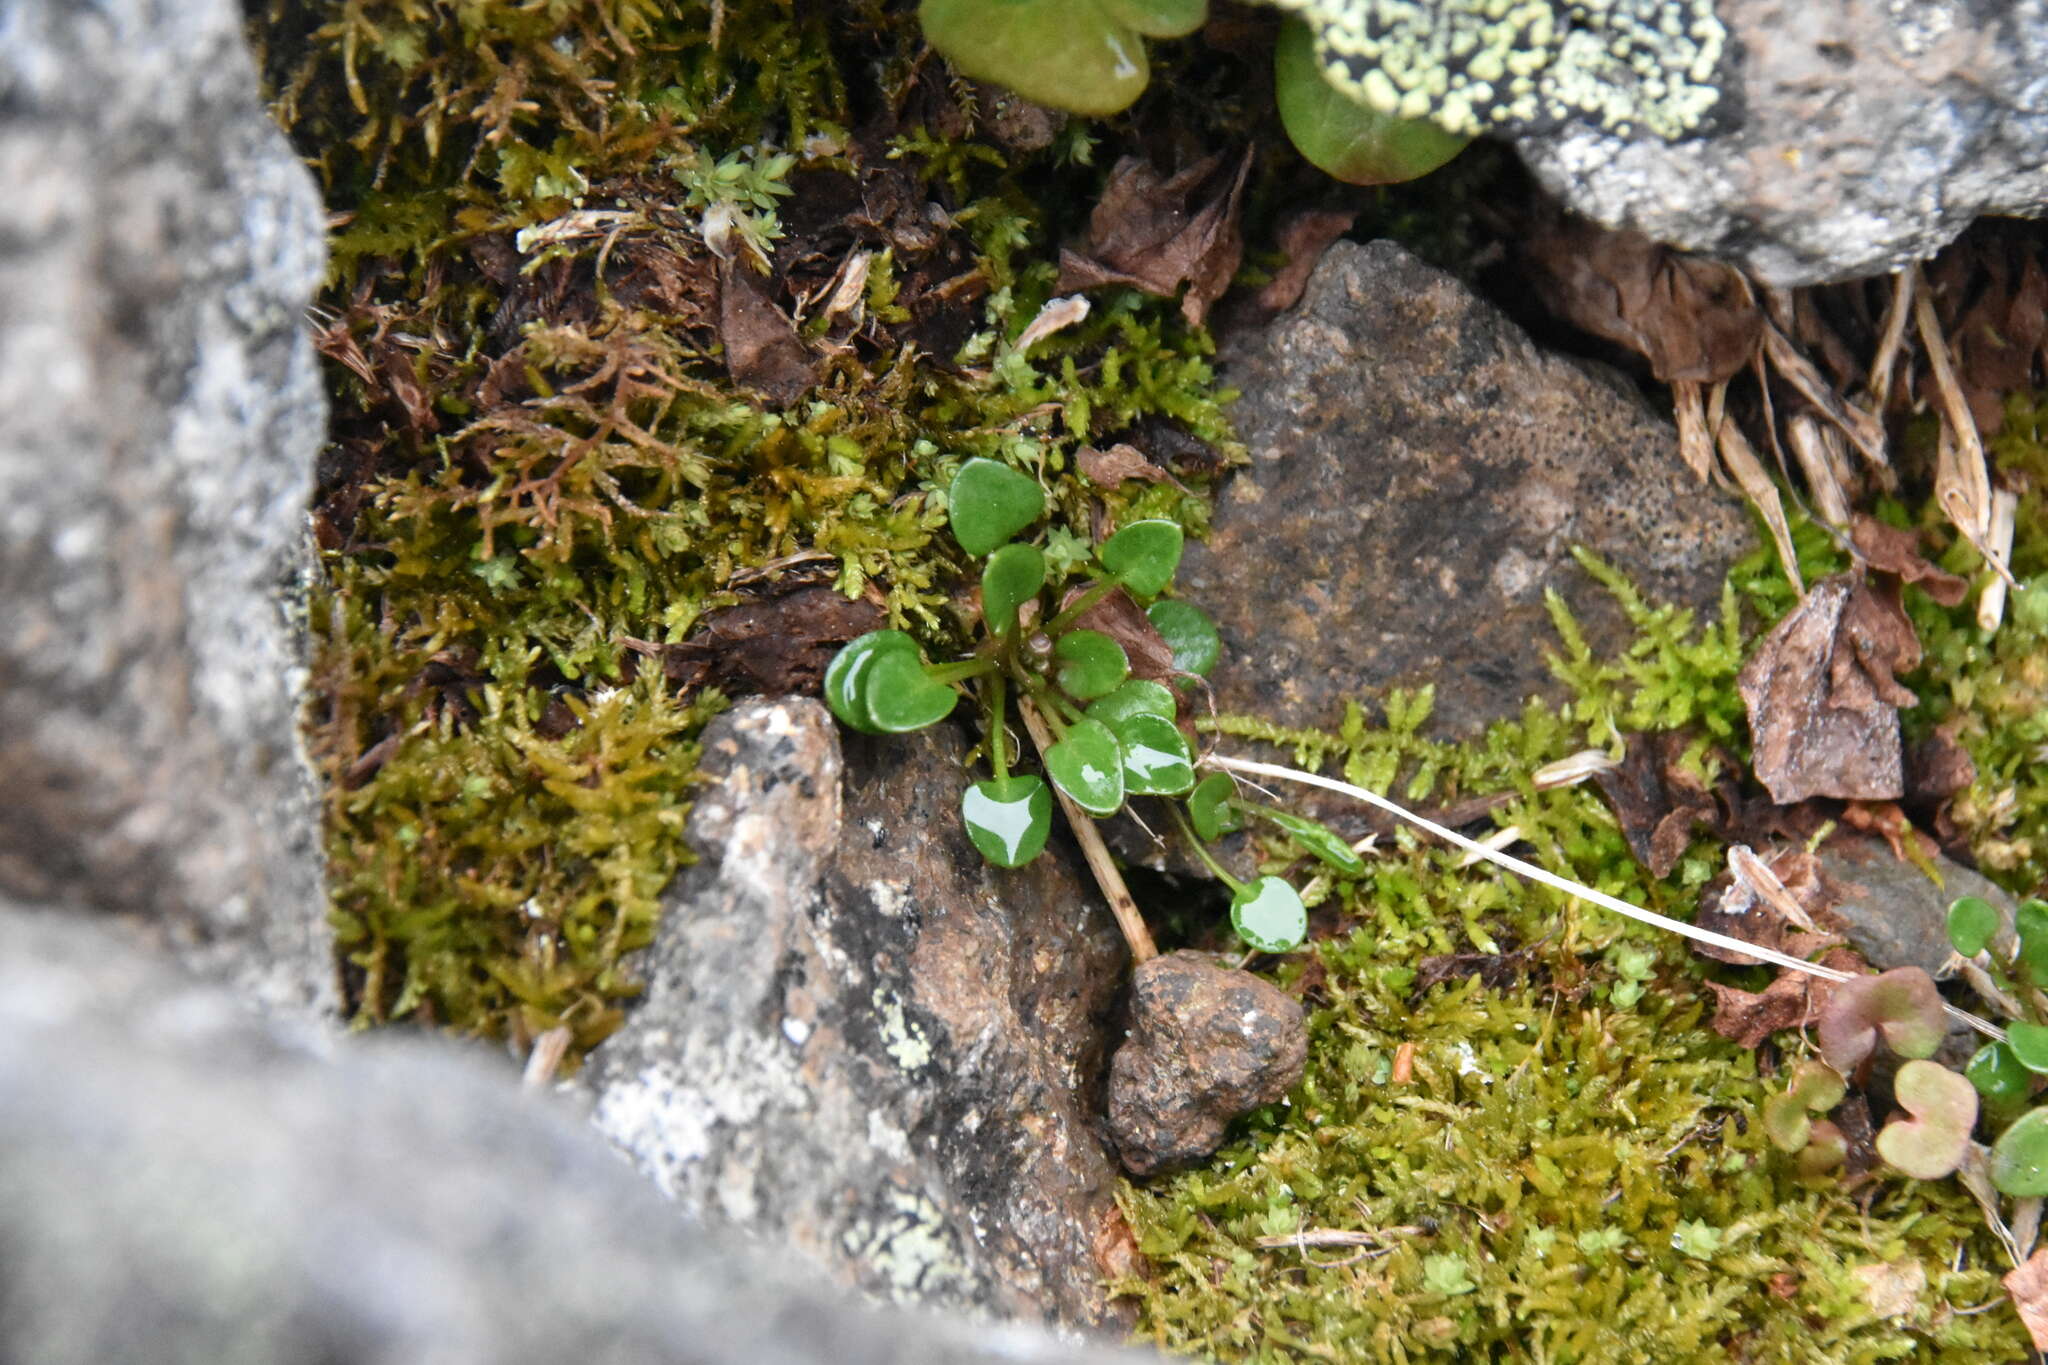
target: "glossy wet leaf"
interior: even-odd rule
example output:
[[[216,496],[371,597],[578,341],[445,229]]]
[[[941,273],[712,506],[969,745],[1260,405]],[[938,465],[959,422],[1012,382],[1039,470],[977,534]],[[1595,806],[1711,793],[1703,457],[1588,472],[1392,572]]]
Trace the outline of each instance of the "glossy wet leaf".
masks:
[[[1314,856],[1346,875],[1357,876],[1366,871],[1363,859],[1336,833],[1317,821],[1282,811],[1271,810],[1258,813],[1284,830]]]
[[[2019,1198],[2048,1196],[2048,1109],[2037,1108],[2021,1116],[2000,1136],[1992,1148],[1990,1170],[1992,1182],[2002,1192]]]
[[[1045,510],[1044,492],[1033,478],[996,461],[977,457],[963,464],[951,484],[948,497],[950,526],[957,543],[972,556],[987,555],[1037,520]]]
[[[1917,1179],[1938,1179],[1954,1172],[1965,1156],[1978,1112],[1978,1093],[1967,1079],[1935,1062],[1912,1059],[1901,1067],[1894,1081],[1895,1098],[1910,1117],[1891,1121],[1876,1137],[1877,1152],[1894,1168]]]
[[[988,862],[1000,867],[1017,868],[1033,860],[1043,849],[1051,827],[1052,797],[1044,781],[1032,774],[1010,774],[1005,780],[991,779],[974,782],[963,793],[962,818],[971,842]]]
[[[984,568],[981,581],[983,618],[990,632],[997,635],[1008,634],[1015,626],[1019,607],[1036,596],[1044,585],[1046,574],[1044,556],[1035,546],[1018,543],[1004,544],[990,556]]]
[[[1956,899],[1949,908],[1947,926],[1949,940],[1955,951],[1965,957],[1974,957],[1984,949],[1999,928],[2000,916],[1995,907],[1978,897],[1967,896]]]
[[[841,722],[856,730],[867,733],[882,733],[868,712],[865,697],[865,682],[868,671],[878,659],[892,653],[906,655],[914,661],[920,656],[915,641],[900,630],[880,630],[861,635],[841,648],[828,665],[824,679],[823,692],[829,708]]]
[[[1184,36],[1201,27],[1207,16],[1208,0],[1098,0],[1111,18],[1147,36],[1165,38]]]
[[[2017,963],[2033,985],[2048,988],[2048,904],[2036,899],[2028,899],[2019,905],[2015,913],[2014,926],[2018,941]]]
[[[1135,714],[1149,714],[1171,720],[1178,714],[1172,692],[1159,682],[1132,677],[1092,703],[1085,709],[1088,715],[1115,729],[1121,721]]]
[[[1155,596],[1171,583],[1183,552],[1184,536],[1178,523],[1162,519],[1148,519],[1134,522],[1122,527],[1105,540],[1097,552],[1101,564],[1133,594],[1142,598]]]
[[[1093,0],[923,0],[919,13],[925,39],[965,74],[1000,84],[1035,102],[1087,115],[1103,116],[1126,108],[1144,89],[1150,76],[1143,41],[1138,31]],[[1169,16],[1172,8],[1154,4],[1135,7]]]
[[[1215,626],[1205,612],[1189,603],[1177,600],[1154,602],[1146,611],[1147,617],[1172,651],[1174,668],[1179,672],[1205,676],[1215,665],[1220,654],[1220,640]]]
[[[1063,633],[1055,643],[1056,680],[1061,689],[1076,699],[1086,701],[1110,693],[1125,681],[1129,673],[1128,658],[1122,646],[1105,634],[1088,629],[1075,629]]]
[[[1126,794],[1176,796],[1190,791],[1195,784],[1193,758],[1185,738],[1173,721],[1152,713],[1136,713],[1111,726],[1122,747]]]
[[[1264,876],[1240,888],[1232,898],[1231,916],[1233,928],[1245,943],[1261,952],[1284,953],[1299,947],[1305,938],[1307,926],[1306,908],[1294,888],[1280,877]]]
[[[1070,726],[1065,736],[1044,753],[1045,768],[1056,784],[1083,810],[1098,817],[1112,814],[1123,805],[1125,794],[1121,745],[1112,732],[1098,721],[1085,719]]]
[[[2008,1026],[2008,1046],[2015,1059],[2028,1071],[2038,1074],[2048,1074],[2048,1027],[2022,1021],[2016,1021]]]
[[[1210,841],[1242,827],[1242,816],[1232,802],[1236,794],[1235,782],[1228,774],[1213,773],[1200,781],[1188,796],[1187,803],[1190,820],[1198,836],[1205,841]]]
[[[2008,1044],[1992,1041],[1979,1049],[1968,1062],[1964,1073],[1987,1102],[1997,1105],[2009,1105],[2025,1099],[2029,1093],[2031,1072],[2014,1054]]]
[[[901,733],[924,728],[949,715],[960,697],[954,688],[931,680],[915,653],[888,652],[880,655],[858,680],[860,699],[875,729],[887,733]]]
[[[1388,116],[1355,101],[1323,79],[1311,28],[1299,20],[1288,20],[1274,49],[1275,101],[1288,137],[1307,160],[1337,179],[1360,185],[1390,184],[1414,179],[1445,164],[1465,147],[1471,138],[1454,134],[1426,119],[1408,120]]]

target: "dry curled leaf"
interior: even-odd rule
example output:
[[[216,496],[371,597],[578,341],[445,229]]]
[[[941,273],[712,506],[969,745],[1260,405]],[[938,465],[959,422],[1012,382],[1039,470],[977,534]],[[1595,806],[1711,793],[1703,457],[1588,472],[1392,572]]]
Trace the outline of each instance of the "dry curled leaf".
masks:
[[[1895,528],[1859,512],[1851,521],[1851,537],[1858,551],[1872,569],[1917,585],[1940,605],[1957,606],[1967,594],[1968,584],[1965,579],[1942,570],[1920,555],[1918,533],[1910,529]]]
[[[1167,179],[1141,158],[1124,157],[1113,168],[1103,193],[1091,214],[1087,241],[1083,250],[1062,250],[1058,290],[1063,293],[1109,284],[1127,285],[1161,297],[1172,297],[1185,285],[1181,312],[1191,326],[1201,326],[1211,305],[1224,294],[1241,261],[1243,247],[1239,221],[1243,192],[1253,157],[1249,148],[1225,185],[1215,186],[1221,158],[1211,156]]]
[[[1774,628],[1741,671],[1737,682],[1751,721],[1755,773],[1777,803],[1788,804],[1816,796],[1869,800],[1897,800],[1904,792],[1898,709],[1917,700],[1893,675],[1919,663],[1920,645],[1898,601],[1854,576],[1842,575],[1817,583],[1805,601]]]
[[[1357,211],[1345,209],[1307,209],[1294,214],[1278,230],[1278,245],[1287,260],[1261,290],[1257,299],[1260,308],[1274,312],[1284,311],[1298,302],[1310,276],[1326,250],[1351,227],[1357,217]]]
[[[1698,927],[1801,958],[1840,940],[1829,930],[1836,922],[1832,910],[1843,899],[1842,889],[1823,874],[1817,856],[1793,847],[1762,861],[1750,855],[1748,861],[1761,869],[1746,877],[1725,873],[1713,879],[1702,889],[1693,919]],[[1736,965],[1753,965],[1756,960],[1738,951],[1704,943],[1694,943],[1694,952],[1711,959]],[[1738,859],[1731,859],[1731,866],[1742,866]]]
[[[886,623],[887,612],[873,602],[858,598],[849,600],[835,588],[822,584],[784,585],[759,598],[707,613],[682,643],[652,646],[627,641],[629,646],[659,657],[668,679],[682,691],[715,684],[729,695],[815,693],[821,686],[825,668],[840,645]]]
[[[731,377],[736,383],[758,391],[779,405],[791,402],[816,381],[816,363],[788,317],[772,302],[763,286],[744,263],[726,262],[720,268],[720,333]]]
[[[2005,1276],[2002,1282],[2037,1351],[2048,1351],[2048,1247],[2034,1252],[2025,1262]]]
[[[1691,739],[1684,731],[1626,735],[1627,752],[1619,764],[1593,772],[1590,778],[1610,803],[1633,855],[1657,878],[1668,875],[1688,847],[1695,824],[1718,827],[1718,807],[1700,779],[1679,762]]]
[[[1783,970],[1763,992],[1752,992],[1710,981],[1706,984],[1717,1002],[1710,1025],[1716,1033],[1744,1048],[1756,1048],[1778,1030],[1806,1027],[1818,1017],[1832,983],[1804,973]],[[1862,967],[1861,959],[1847,949],[1836,948],[1822,958],[1822,963],[1848,972]]]
[[[1145,457],[1143,453],[1127,443],[1118,443],[1104,450],[1083,446],[1076,454],[1076,466],[1081,474],[1091,482],[1102,488],[1113,488],[1128,480],[1137,479],[1150,483],[1177,482],[1165,471]]]

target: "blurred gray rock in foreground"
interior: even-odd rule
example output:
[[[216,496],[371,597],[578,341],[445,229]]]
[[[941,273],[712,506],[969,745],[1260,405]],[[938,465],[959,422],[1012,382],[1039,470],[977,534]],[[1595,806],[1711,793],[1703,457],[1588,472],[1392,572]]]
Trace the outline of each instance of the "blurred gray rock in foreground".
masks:
[[[779,1264],[678,1218],[603,1142],[546,1095],[520,1094],[504,1059],[430,1038],[390,1036],[338,1045],[260,1025],[228,996],[145,954],[90,919],[28,910],[0,897],[0,1359],[48,1365],[422,1365],[694,1365],[935,1365],[939,1362],[1106,1362],[1137,1357],[1055,1341],[1038,1332],[852,1307],[785,1256]]]
[[[1520,141],[1517,148],[1544,185],[1580,214],[1682,247],[1724,255],[1771,284],[1794,285],[1877,275],[1932,256],[1980,214],[2035,215],[2048,208],[2048,0],[1719,0],[1715,9],[1740,47],[1740,123],[1720,135],[1688,142],[1622,141],[1584,126]]]
[[[262,108],[234,1],[12,0],[0,5],[0,395],[0,766],[8,785],[0,837],[0,893],[146,916],[194,963],[269,1005],[318,1008],[332,997],[315,794],[295,736],[302,648],[283,605],[295,579],[313,461],[324,438],[325,404],[302,315],[322,272],[324,217],[312,182]]]
[[[638,967],[648,987],[619,1032],[595,1050],[580,1082],[593,1091],[595,1123],[684,1208],[799,1250],[838,1279],[882,1297],[1083,1326],[1120,1323],[1127,1311],[1107,1301],[1104,1283],[1135,1251],[1114,1198],[1115,1174],[1093,1120],[1124,946],[1064,835],[1027,869],[992,870],[967,842],[958,814],[966,743],[953,725],[878,740],[849,736],[843,766],[837,725],[815,699],[749,700],[712,723],[703,736],[706,786],[689,819],[700,860],[669,889],[658,937]]]
[[[1346,699],[1392,685],[1435,685],[1434,732],[1461,737],[1519,712],[1528,694],[1562,695],[1544,654],[1562,647],[1545,608],[1546,588],[1564,596],[1597,653],[1617,650],[1633,635],[1612,597],[1570,555],[1580,543],[1623,570],[1649,598],[1715,611],[1726,567],[1752,545],[1749,515],[1736,498],[1697,483],[1679,459],[1675,431],[1617,379],[1538,349],[1516,325],[1457,281],[1388,242],[1338,243],[1320,261],[1298,306],[1225,345],[1223,378],[1243,393],[1232,414],[1252,458],[1221,487],[1208,541],[1190,543],[1179,577],[1180,590],[1215,616],[1225,648],[1211,681],[1219,711],[1255,713],[1282,725],[1336,727]]]

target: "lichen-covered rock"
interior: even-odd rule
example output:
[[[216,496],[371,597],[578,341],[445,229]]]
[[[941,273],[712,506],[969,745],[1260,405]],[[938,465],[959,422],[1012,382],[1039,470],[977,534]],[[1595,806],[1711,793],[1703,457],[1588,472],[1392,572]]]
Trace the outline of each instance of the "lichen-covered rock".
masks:
[[[1538,349],[1511,321],[1455,281],[1390,243],[1338,244],[1325,255],[1297,308],[1226,345],[1225,378],[1245,394],[1234,412],[1252,461],[1221,489],[1208,542],[1190,545],[1179,579],[1182,590],[1216,617],[1225,647],[1212,681],[1221,711],[1256,713],[1284,725],[1335,726],[1344,700],[1387,685],[1436,685],[1436,726],[1463,735],[1518,711],[1529,693],[1561,696],[1544,657],[1558,643],[1544,604],[1546,588],[1563,595],[1597,651],[1621,646],[1630,632],[1612,598],[1569,555],[1581,543],[1624,571],[1649,597],[1712,610],[1728,565],[1752,543],[1747,514],[1735,499],[1695,483],[1679,461],[1674,430],[1615,381]]]
[[[1730,33],[1741,117],[1706,139],[1674,144],[1648,139],[1627,141],[1583,124],[1523,140],[1518,148],[1544,185],[1581,214],[1683,247],[1725,255],[1771,283],[1786,286],[1875,275],[1933,255],[1980,214],[2040,214],[2048,196],[2048,0],[1984,3],[1980,0],[1715,0],[1715,9]]]
[[[1302,1075],[1306,1058],[1304,1011],[1296,1000],[1260,977],[1222,966],[1210,955],[1184,950],[1157,957],[1138,966],[1132,974],[1127,1039],[1112,1058],[1108,1105],[1110,1132],[1124,1167],[1138,1177],[1181,1168],[1203,1160],[1220,1145],[1231,1121],[1251,1109],[1280,1100]]]
[[[815,700],[746,702],[706,729],[703,771],[714,779],[690,818],[699,861],[668,894],[663,925],[642,966],[649,988],[621,1031],[595,1051],[586,1072],[598,1126],[685,1207],[789,1245],[875,1295],[1086,1325],[1116,1321],[1101,1284],[1126,1244],[1109,1160],[1086,1115],[1124,952],[1106,908],[1058,845],[1025,870],[994,871],[975,853],[958,821],[964,741],[950,726],[879,741],[850,737],[843,775],[836,726]]]
[[[321,276],[324,220],[311,180],[263,111],[234,1],[19,0],[0,17],[0,368],[0,763],[9,785],[0,830],[0,891],[136,914],[159,926],[188,959],[270,1004],[316,1008],[331,995],[314,792],[295,737],[302,651],[286,610],[326,408],[302,314]]]
[[[257,1023],[237,1000],[126,944],[108,925],[77,916],[28,913],[0,894],[0,1214],[8,1270],[0,1279],[0,1359],[51,1365],[318,1361],[346,1365],[409,1361],[491,1362],[495,1365],[728,1365],[829,1360],[857,1365],[938,1365],[942,1362],[1112,1362],[1133,1356],[952,1318],[877,1312],[852,1305],[799,1267],[679,1218],[586,1127],[543,1096],[522,1095],[502,1058],[431,1035],[389,1036],[333,1050],[308,1029],[284,1031]]]

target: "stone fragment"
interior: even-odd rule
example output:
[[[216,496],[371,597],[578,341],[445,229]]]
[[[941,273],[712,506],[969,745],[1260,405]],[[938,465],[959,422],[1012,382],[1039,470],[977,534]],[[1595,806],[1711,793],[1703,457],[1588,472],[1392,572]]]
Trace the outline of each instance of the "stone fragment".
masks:
[[[1251,1109],[1280,1100],[1301,1077],[1307,1056],[1304,1017],[1300,1004],[1271,983],[1243,971],[1222,967],[1211,956],[1183,950],[1150,960],[1133,971],[1128,1037],[1112,1059],[1109,1087],[1109,1126],[1125,1169],[1140,1177],[1190,1166],[1207,1157],[1221,1144],[1230,1121]]]
[[[1999,908],[2009,928],[2014,907],[2010,897],[1988,879],[1937,852],[1931,862],[1943,880],[1938,886],[1920,867],[1897,857],[1881,839],[1843,836],[1828,840],[1819,851],[1820,868],[1846,896],[1831,907],[1851,944],[1879,971],[1901,966],[1915,966],[1936,974],[1952,953],[1947,936],[1947,907],[1960,896],[1976,896]]]
[[[1714,8],[1729,31],[1737,91],[1719,132],[1694,141],[1623,140],[1583,124],[1521,140],[1517,148],[1544,185],[1580,214],[1669,243],[1733,259],[1764,282],[1784,286],[1868,277],[1932,256],[1979,215],[2037,215],[2048,203],[2048,0],[1984,3],[1980,0],[1715,0]]]
[[[234,1],[18,0],[0,14],[0,353],[0,766],[8,780],[0,840],[0,892],[133,914],[163,932],[187,959],[270,1005],[321,1008],[332,1000],[315,792],[295,734],[303,649],[288,601],[297,590],[313,461],[325,435],[325,400],[302,316],[322,273],[324,215],[308,173],[263,111]]]
[[[688,1210],[797,1249],[841,1280],[879,1296],[1087,1326],[1120,1321],[1102,1286],[1128,1236],[1113,1200],[1114,1171],[1089,1119],[1087,1097],[1103,1072],[1104,1030],[1124,956],[1113,922],[1062,838],[1025,870],[999,872],[982,862],[959,823],[965,741],[951,726],[876,740],[850,736],[843,765],[836,726],[815,700],[745,702],[706,729],[704,771],[712,779],[690,820],[700,860],[670,890],[660,934],[641,964],[648,990],[620,1032],[593,1053],[585,1074],[599,1128]]]
[[[1178,579],[1180,591],[1216,617],[1225,648],[1212,680],[1218,710],[1256,713],[1283,725],[1335,727],[1346,700],[1388,686],[1436,685],[1435,731],[1464,736],[1517,711],[1530,693],[1562,697],[1544,656],[1561,646],[1544,606],[1546,588],[1564,596],[1597,652],[1618,650],[1632,634],[1613,599],[1569,555],[1581,543],[1626,573],[1649,598],[1715,611],[1726,567],[1752,543],[1747,513],[1731,496],[1696,484],[1679,460],[1674,430],[1613,379],[1540,350],[1500,312],[1390,242],[1345,243],[1326,252],[1297,308],[1225,345],[1225,380],[1244,393],[1233,414],[1253,460],[1222,488],[1208,541],[1190,544]]]
[[[679,1217],[549,1095],[522,1094],[504,1058],[433,1035],[392,1035],[335,1046],[309,1028],[264,1026],[238,1000],[135,948],[103,921],[25,910],[0,893],[0,1218],[7,1271],[0,1279],[0,1359],[51,1365],[219,1365],[223,1362],[492,1362],[496,1365],[728,1365],[820,1361],[861,1365],[1022,1362],[1108,1365],[1140,1357],[948,1316],[871,1311],[849,1302],[801,1265]]]

